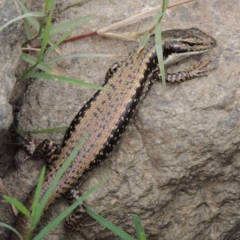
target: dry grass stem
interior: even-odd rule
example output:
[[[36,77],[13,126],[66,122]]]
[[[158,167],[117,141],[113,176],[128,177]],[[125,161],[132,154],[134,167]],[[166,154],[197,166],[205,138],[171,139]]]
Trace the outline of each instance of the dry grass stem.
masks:
[[[148,29],[144,31],[138,32],[127,32],[121,33],[113,32],[113,31],[118,29],[135,23],[147,17],[154,15],[159,11],[161,6],[159,4],[159,6],[152,8],[141,13],[136,14],[128,18],[110,25],[101,29],[97,31],[97,34],[104,37],[117,38],[125,40],[133,41],[137,41],[145,32],[150,32],[154,29],[154,25]],[[177,6],[190,2],[194,1],[196,0],[185,0],[170,4],[169,4],[168,8],[176,7]]]

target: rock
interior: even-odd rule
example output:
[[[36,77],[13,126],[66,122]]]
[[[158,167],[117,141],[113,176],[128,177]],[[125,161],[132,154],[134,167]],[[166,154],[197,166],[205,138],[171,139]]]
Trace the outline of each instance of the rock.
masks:
[[[206,31],[217,39],[218,47],[203,56],[192,59],[176,66],[171,70],[176,71],[188,68],[200,60],[213,59],[217,69],[209,73],[207,77],[198,78],[181,84],[169,85],[165,88],[157,82],[138,110],[116,150],[100,167],[88,173],[81,186],[81,192],[86,191],[107,176],[111,179],[86,200],[87,205],[95,211],[135,237],[135,233],[130,213],[138,214],[142,221],[148,239],[189,240],[193,239],[202,240],[233,240],[239,238],[240,200],[240,181],[239,177],[240,163],[239,147],[240,143],[239,127],[240,85],[238,49],[240,36],[238,18],[239,1],[215,0],[190,3],[167,11],[166,28],[184,28],[204,26]],[[24,103],[18,116],[20,127],[27,130],[36,130],[69,124],[75,114],[92,94],[93,90],[77,88],[63,83],[36,80],[28,89],[23,100]],[[80,79],[87,79],[91,82],[100,84],[104,82],[104,75],[110,65],[120,58],[113,59],[76,59],[59,64],[71,76]],[[23,163],[17,171],[7,175],[4,180],[13,195],[23,200],[36,182],[36,178],[42,164],[33,160]],[[129,45],[117,40],[95,37],[62,46],[63,54],[75,52],[94,52],[119,53],[123,54],[122,59],[132,49],[133,43]],[[85,14],[95,10],[98,18],[106,25],[106,10],[110,17],[114,17],[119,6],[109,4],[109,8],[102,7],[100,12],[93,0],[86,5],[64,12],[62,17]],[[119,239],[98,223],[91,227],[82,229],[89,239]],[[61,223],[45,239],[82,239],[79,233],[72,233],[65,231]],[[140,11],[146,2],[134,2],[129,6],[124,3],[117,18],[122,18],[128,9],[129,16]],[[46,216],[43,222],[48,222],[67,207],[66,201],[62,200],[55,204]],[[91,22],[83,27],[87,29],[92,26],[98,27],[99,22]],[[60,143],[62,136],[54,133],[53,137]],[[47,135],[42,136],[36,135],[38,141],[43,140]],[[18,190],[20,185],[23,193]]]
[[[0,63],[1,67],[0,82],[0,131],[8,128],[12,122],[12,108],[9,102],[11,95],[13,87],[16,81],[15,75],[14,74],[18,65],[21,54],[21,44],[20,40],[23,32],[22,21],[17,21],[10,25],[6,28],[0,33]],[[15,17],[21,14],[21,12],[16,1],[12,1],[2,0],[1,2],[0,19],[0,26],[2,26]]]

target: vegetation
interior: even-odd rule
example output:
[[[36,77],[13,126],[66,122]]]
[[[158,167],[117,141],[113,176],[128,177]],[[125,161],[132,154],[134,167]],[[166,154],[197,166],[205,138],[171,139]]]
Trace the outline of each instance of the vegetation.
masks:
[[[54,67],[52,63],[66,59],[80,57],[104,57],[107,55],[101,54],[74,54],[53,59],[46,60],[52,51],[57,51],[58,47],[73,31],[76,27],[94,18],[92,15],[82,17],[78,19],[62,24],[52,26],[52,18],[55,2],[57,0],[45,0],[44,12],[29,12],[27,8],[23,5],[21,1],[17,0],[22,10],[23,14],[13,19],[0,28],[0,32],[6,27],[16,21],[24,19],[25,31],[28,40],[23,44],[23,48],[28,43],[37,39],[41,39],[41,47],[37,57],[22,52],[22,59],[32,65],[22,73],[21,79],[34,78],[41,78],[49,80],[56,80],[91,88],[102,90],[102,87],[79,80],[73,79],[63,76],[62,77]],[[41,171],[36,190],[31,213],[23,204],[17,200],[8,196],[4,196],[5,200],[16,207],[20,212],[28,217],[31,226],[26,240],[32,239],[33,233],[40,220],[44,210],[45,205],[50,197],[52,192],[57,184],[62,175],[76,155],[85,141],[87,140],[87,134],[86,137],[80,141],[78,146],[74,149],[72,153],[61,168],[44,196],[40,200],[40,193],[44,179],[45,167]],[[104,179],[88,191],[73,204],[52,221],[39,233],[33,238],[35,240],[40,240],[45,236],[80,204],[92,193],[103,185],[108,179]],[[161,44],[161,27],[160,22],[162,17],[168,6],[168,0],[163,0],[162,9],[154,19],[156,36],[156,44],[163,81],[165,78]],[[88,214],[104,226],[111,230],[114,234],[125,240],[134,240],[134,238],[115,225],[88,208],[87,209]],[[145,240],[146,238],[140,219],[137,215],[132,214],[132,218],[137,235],[137,239],[141,240]],[[150,35],[150,31],[143,36],[143,37],[140,43],[140,50],[145,46]],[[8,228],[17,234],[21,240],[22,238],[16,229],[6,223],[0,222],[0,226]],[[58,128],[32,132],[33,133],[41,133],[66,130],[66,126],[62,128]],[[55,42],[52,41],[52,34],[58,34],[61,32],[66,32]],[[22,133],[25,131],[18,131]]]

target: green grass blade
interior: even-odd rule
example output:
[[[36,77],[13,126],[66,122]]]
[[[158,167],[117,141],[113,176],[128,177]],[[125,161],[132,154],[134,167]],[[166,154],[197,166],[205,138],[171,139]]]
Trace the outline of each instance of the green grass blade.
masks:
[[[87,139],[87,135],[86,135],[73,150],[70,155],[66,160],[62,166],[59,170],[56,176],[50,185],[48,189],[44,195],[41,201],[34,217],[34,223],[38,223],[44,210],[46,204],[51,195],[58,183],[61,177],[71,163],[86,140]]]
[[[33,37],[33,35],[31,31],[31,28],[28,21],[27,22],[27,18],[25,19],[24,20],[24,30],[28,40],[32,39]]]
[[[56,49],[58,45],[70,35],[74,30],[75,29],[72,29],[66,33],[61,37],[60,37],[56,43],[52,43],[54,44],[52,45],[51,46],[44,55],[44,58],[46,58],[46,56],[50,54],[52,51]]]
[[[141,38],[138,49],[138,55],[140,51],[145,47],[149,40],[150,36],[150,34],[149,33],[145,33]]]
[[[20,202],[16,199],[5,195],[3,197],[5,200],[6,201],[9,203],[14,205],[20,212],[28,217],[30,217],[30,213],[26,207]]]
[[[109,2],[115,5],[118,5],[115,1],[111,0],[109,0]]]
[[[155,38],[157,54],[159,66],[162,80],[163,85],[166,86],[165,73],[163,57],[162,46],[162,39],[161,34],[162,28],[160,23],[157,23],[155,27]]]
[[[49,133],[62,132],[66,131],[68,128],[68,126],[62,126],[64,127],[60,127],[47,129],[32,131],[27,131],[20,129],[16,129],[16,132],[20,134],[42,134]]]
[[[91,88],[99,90],[103,90],[104,88],[100,86],[84,82],[84,81],[77,80],[61,76],[54,75],[46,73],[29,73],[23,78],[40,78],[50,80],[55,80],[66,83],[80,86],[84,87]]]
[[[153,20],[154,24],[160,23],[161,20],[168,6],[169,0],[163,0],[162,3],[162,10],[159,11],[156,15],[157,16],[154,16]]]
[[[109,178],[105,178],[92,188],[88,191],[81,197],[69,207],[64,211],[57,217],[44,228],[33,240],[41,240],[45,236],[56,226],[65,218],[80,204],[91,194],[95,191],[100,187],[105,184],[105,183],[108,179]]]
[[[40,176],[38,180],[38,183],[36,189],[33,203],[32,207],[32,211],[31,215],[34,216],[35,216],[35,212],[36,213],[40,198],[41,191],[44,180],[45,173],[46,171],[46,167],[44,166],[40,174]],[[32,221],[31,224],[31,229],[35,228],[36,224],[36,222]]]
[[[37,31],[39,31],[40,25],[36,18],[34,17],[30,17],[25,19],[27,21],[28,25],[33,26],[33,28]],[[25,6],[20,0],[17,0],[18,3],[21,9],[24,14],[29,13],[29,11]],[[43,15],[44,17],[44,14]]]
[[[83,53],[81,54],[73,54],[62,56],[46,61],[45,63],[51,63],[58,62],[68,59],[78,58],[85,57],[106,57],[104,58],[108,57],[112,57],[115,55],[109,54],[93,53]]]
[[[111,230],[114,234],[120,237],[121,239],[126,240],[134,240],[134,238],[132,237],[120,228],[116,226],[112,223],[110,222],[106,219],[102,217],[98,214],[96,213],[92,210],[88,208],[87,207],[87,212],[91,217],[95,219],[104,226]]]
[[[16,21],[20,21],[18,20],[23,19],[29,17],[43,17],[44,15],[43,13],[39,12],[35,12],[31,13],[27,13],[14,18],[13,19],[9,21],[1,27],[0,28],[0,32],[6,27]]]
[[[50,35],[58,33],[65,31],[69,31],[69,29],[72,29],[78,27],[79,25],[94,19],[95,17],[93,15],[89,15],[87,16],[86,16],[70,21],[53,26],[52,27],[50,33]]]
[[[140,219],[138,215],[134,214],[132,214],[132,219],[134,223],[138,239],[139,240],[146,240],[146,236],[144,230]]]
[[[55,4],[55,0],[46,0],[45,3],[45,11],[48,12],[52,10],[53,10],[53,5]]]
[[[22,53],[22,59],[27,62],[33,65],[35,65],[37,62],[37,58],[34,57],[28,54],[24,53]],[[38,64],[37,68],[38,68],[44,71],[44,72],[51,73],[52,73],[53,69],[49,64],[42,62]]]
[[[168,6],[168,4],[169,0],[163,0],[162,3],[162,11],[159,11],[155,17],[154,16],[153,20],[156,25],[155,26],[155,41],[157,54],[160,71],[161,76],[163,85],[166,86],[165,72],[164,65],[162,49],[162,36],[161,38],[162,27],[160,23],[161,20]]]
[[[51,27],[52,17],[52,13],[51,11],[48,17],[46,27],[43,32],[43,38],[41,47],[36,63],[28,69],[24,71],[21,77],[22,78],[24,78],[25,77],[37,67],[39,63],[41,63],[43,59],[43,55],[48,44],[50,40],[50,35],[49,35]],[[41,27],[40,29],[42,29]]]
[[[168,6],[169,0],[163,0],[162,7],[162,12],[164,13],[166,10]]]
[[[28,40],[32,38],[32,32],[30,26],[30,19],[35,19],[37,22],[36,18],[30,17],[32,18],[25,18],[24,21],[24,27],[25,33],[27,37]],[[27,13],[29,13],[28,9],[24,6],[20,0],[17,0],[18,4],[19,5],[21,9],[24,14]]]
[[[164,14],[164,13],[160,11],[157,13],[158,14],[154,16],[153,20],[154,24],[158,23],[160,21]]]
[[[18,234],[19,239],[23,240],[22,236],[21,236],[17,230],[11,226],[5,223],[1,222],[0,221],[0,226],[1,226],[5,228],[7,228],[15,233],[16,233],[17,236]]]
[[[37,63],[40,63],[42,61],[43,57],[45,51],[50,38],[50,34],[52,19],[52,13],[51,11],[48,17],[46,27],[43,32],[43,38],[40,52],[39,53],[38,59]]]

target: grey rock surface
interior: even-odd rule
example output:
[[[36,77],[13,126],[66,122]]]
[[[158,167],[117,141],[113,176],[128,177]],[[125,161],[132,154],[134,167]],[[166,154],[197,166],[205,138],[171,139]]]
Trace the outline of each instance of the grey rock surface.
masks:
[[[0,34],[0,64],[1,68],[0,81],[0,131],[8,128],[12,122],[12,107],[9,103],[13,87],[16,81],[16,79],[14,74],[18,65],[21,53],[21,46],[20,41],[22,34],[23,30],[22,25],[22,21],[18,21],[5,28]],[[16,1],[1,0],[0,5],[0,26],[2,26],[15,17],[21,14],[20,10]]]
[[[237,0],[230,1],[202,0],[168,10],[163,24],[165,29],[199,27],[217,39],[218,47],[203,56],[194,58],[176,66],[169,70],[176,71],[187,69],[198,61],[212,59],[217,68],[204,77],[176,85],[169,85],[165,88],[157,82],[142,104],[114,153],[98,168],[88,173],[87,177],[81,185],[81,192],[86,191],[108,175],[110,180],[100,189],[85,201],[89,207],[135,237],[130,214],[134,213],[139,215],[143,223],[148,239],[155,240],[174,240],[178,239],[187,240],[195,239],[200,240],[233,240],[239,238],[240,218],[240,181],[239,177],[240,165],[240,155],[239,148],[240,140],[239,127],[240,101],[239,42],[240,36],[238,19],[240,4]],[[47,82],[43,80],[36,80],[28,89],[24,98],[24,103],[18,116],[20,127],[27,130],[37,130],[69,124],[76,113],[95,91],[56,82]],[[67,75],[102,85],[105,73],[111,64],[124,58],[136,43],[129,43],[118,40],[94,37],[62,45],[63,54],[91,52],[113,53],[120,55],[113,59],[84,58],[71,60],[59,63],[58,67],[64,69]],[[132,2],[126,1],[117,5],[104,1],[91,1],[80,7],[69,8],[58,16],[60,21],[88,14],[96,14],[96,19],[81,27],[74,35],[87,32],[91,29],[97,29],[136,13],[150,6],[156,6],[158,1],[147,2],[138,0]],[[21,165],[19,169],[5,176],[4,182],[14,197],[24,200],[30,190],[35,184],[42,163],[30,160]],[[89,239],[119,239],[98,223],[92,227],[83,229]],[[44,239],[82,239],[80,234],[67,232],[61,224]],[[67,207],[66,200],[61,200],[50,209],[43,222],[47,222]],[[2,218],[6,221],[10,214],[0,208]],[[60,142],[63,135],[54,133],[53,138]],[[33,137],[40,141],[47,137],[47,135]]]

